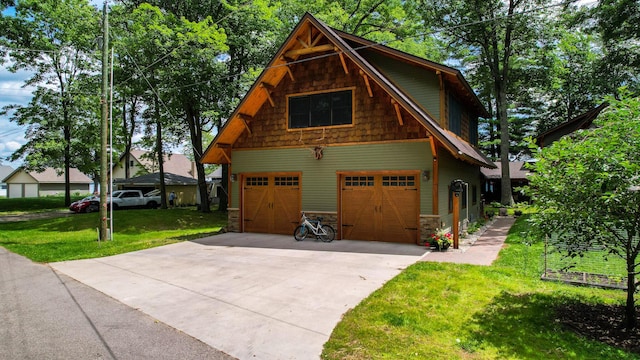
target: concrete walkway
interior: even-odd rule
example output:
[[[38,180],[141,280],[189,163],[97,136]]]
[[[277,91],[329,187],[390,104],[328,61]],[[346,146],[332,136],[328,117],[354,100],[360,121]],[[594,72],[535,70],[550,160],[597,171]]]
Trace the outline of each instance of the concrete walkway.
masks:
[[[415,245],[343,240],[326,243],[309,240],[296,242],[292,236],[239,233],[227,233],[208,238],[180,243],[103,258],[53,263],[51,267],[120,301],[223,352],[240,359],[319,359],[324,344],[344,313],[355,306],[386,282],[423,256],[426,249]]]
[[[430,252],[417,245],[344,240],[325,243],[308,240],[297,242],[290,236],[260,234],[232,233],[104,258],[52,263],[51,268],[90,286],[111,297],[207,344],[213,348],[240,359],[318,359],[324,345],[344,313],[416,261],[433,261],[489,265],[496,259],[514,218],[498,218],[475,240],[463,239],[461,249],[444,252]]]
[[[515,223],[515,218],[511,217],[498,217],[487,228],[473,243],[465,246],[461,246],[459,250],[450,249],[449,251],[441,252],[429,252],[422,257],[421,261],[459,263],[490,266],[496,260],[511,227]]]

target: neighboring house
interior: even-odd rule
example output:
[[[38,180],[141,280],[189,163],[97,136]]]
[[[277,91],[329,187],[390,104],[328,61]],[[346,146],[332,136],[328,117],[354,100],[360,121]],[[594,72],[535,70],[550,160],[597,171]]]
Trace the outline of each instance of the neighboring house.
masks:
[[[58,174],[54,168],[47,168],[42,172],[30,171],[26,171],[22,168],[18,168],[2,180],[7,184],[7,198],[19,198],[36,197],[65,194],[65,178],[64,174]],[[69,172],[70,180],[70,189],[71,193],[86,194],[90,194],[90,186],[94,183],[90,178],[73,167]]]
[[[305,15],[239,104],[203,155],[202,163],[230,164],[229,231],[292,234],[300,219],[301,210],[311,217],[319,216],[336,228],[338,239],[352,239],[422,243],[437,227],[450,227],[452,223],[450,183],[457,179],[465,180],[472,195],[464,194],[461,215],[473,219],[479,216],[480,167],[496,167],[477,148],[477,118],[488,113],[458,70],[410,55],[328,27],[310,14]]]
[[[594,119],[596,119],[600,112],[609,105],[605,102],[597,107],[574,118],[542,133],[536,139],[536,143],[541,147],[545,147],[564,136],[574,132],[580,129],[586,129],[591,127]]]
[[[177,194],[176,205],[180,206],[195,205],[199,203],[198,180],[191,177],[187,177],[165,172],[164,176],[167,198],[169,193],[173,191]],[[126,179],[120,179],[114,180],[114,186],[115,190],[141,190],[144,194],[160,188],[160,173],[152,173]]]
[[[15,170],[11,166],[0,165],[0,197],[6,197],[7,195],[7,185],[3,180]]]
[[[493,169],[483,168],[482,167],[481,172],[483,176],[482,192],[485,203],[495,202],[493,201],[501,202],[501,185],[502,173],[501,164],[499,161],[494,163],[497,167]],[[522,194],[523,193],[516,189],[529,184],[528,176],[530,172],[526,167],[527,162],[523,161],[513,161],[509,163],[509,170],[512,188],[512,195],[515,202],[519,202],[528,201],[529,199]]]
[[[151,154],[147,151],[134,149],[130,151],[129,163],[126,163],[126,157],[123,153],[117,163],[113,165],[113,177],[114,181],[118,179],[124,179],[157,172],[159,171],[157,157],[150,157]],[[165,173],[169,173],[180,176],[192,178],[197,178],[195,163],[182,154],[164,154],[163,169]],[[127,166],[129,176],[127,178]]]

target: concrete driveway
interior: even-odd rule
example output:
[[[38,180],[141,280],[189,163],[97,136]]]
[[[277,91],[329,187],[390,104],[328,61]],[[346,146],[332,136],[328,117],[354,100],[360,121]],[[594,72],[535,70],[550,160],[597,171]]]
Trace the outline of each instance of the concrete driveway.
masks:
[[[415,245],[341,240],[325,243],[308,240],[296,242],[292,236],[227,233],[212,237],[104,258],[54,263],[50,265],[57,271],[61,272],[206,343],[215,348],[240,359],[318,359],[323,346],[343,314],[409,265],[419,260],[425,254],[425,249]]]

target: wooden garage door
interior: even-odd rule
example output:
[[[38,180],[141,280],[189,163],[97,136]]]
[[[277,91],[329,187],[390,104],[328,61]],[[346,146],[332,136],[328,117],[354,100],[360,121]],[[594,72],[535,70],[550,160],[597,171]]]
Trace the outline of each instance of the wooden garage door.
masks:
[[[299,223],[301,198],[299,174],[260,174],[245,176],[243,180],[243,219],[245,232],[273,233],[291,235]]]
[[[418,237],[419,201],[418,174],[386,174],[356,175],[343,175],[341,179],[341,193],[342,239],[369,240],[411,243],[415,243]]]

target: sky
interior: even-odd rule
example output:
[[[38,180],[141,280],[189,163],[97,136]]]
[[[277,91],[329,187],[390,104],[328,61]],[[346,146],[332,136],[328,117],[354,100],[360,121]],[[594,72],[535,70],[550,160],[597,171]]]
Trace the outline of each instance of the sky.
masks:
[[[13,73],[7,70],[7,63],[0,65],[0,109],[12,104],[26,105],[30,101],[33,88],[23,88],[24,82],[31,74],[24,71]],[[25,135],[26,127],[17,125],[9,120],[10,115],[0,115],[0,165],[7,165],[16,168],[22,165],[22,161],[12,162],[6,160],[11,154],[21,146],[26,143]],[[89,2],[98,8],[102,7],[104,1],[100,0],[92,0]],[[11,8],[4,12],[5,15],[10,15],[14,13]]]

